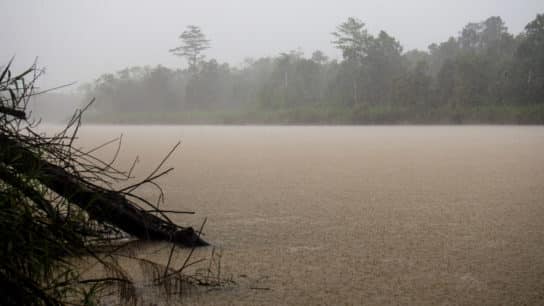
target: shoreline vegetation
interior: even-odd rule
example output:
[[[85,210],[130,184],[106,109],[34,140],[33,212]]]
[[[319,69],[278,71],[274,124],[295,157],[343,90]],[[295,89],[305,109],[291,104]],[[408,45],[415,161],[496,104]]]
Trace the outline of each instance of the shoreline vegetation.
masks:
[[[198,27],[191,25],[180,37],[182,44],[170,52],[186,59],[189,66],[183,69],[172,69],[160,65],[129,67],[114,73],[107,73],[80,88],[80,94],[84,102],[96,97],[96,102],[87,114],[88,122],[116,124],[291,124],[303,125],[348,124],[352,125],[385,124],[544,124],[544,14],[538,14],[535,19],[528,23],[524,31],[516,35],[510,33],[501,17],[494,16],[480,22],[469,22],[457,35],[439,43],[432,43],[426,51],[416,50],[405,51],[399,41],[384,31],[374,35],[367,31],[365,23],[351,16],[332,33],[332,44],[342,52],[342,59],[331,59],[320,50],[315,50],[309,57],[299,50],[292,50],[272,57],[248,58],[240,67],[205,59],[204,51],[214,45]]]
[[[89,114],[86,118],[86,123],[99,124],[142,125],[146,124],[171,125],[473,125],[485,124],[498,125],[544,125],[544,104],[518,106],[507,105],[499,106],[482,106],[453,111],[446,109],[426,110],[421,112],[409,109],[395,109],[369,108],[360,110],[321,108],[299,108],[270,111],[246,110],[183,111],[171,112],[132,112],[101,114]]]

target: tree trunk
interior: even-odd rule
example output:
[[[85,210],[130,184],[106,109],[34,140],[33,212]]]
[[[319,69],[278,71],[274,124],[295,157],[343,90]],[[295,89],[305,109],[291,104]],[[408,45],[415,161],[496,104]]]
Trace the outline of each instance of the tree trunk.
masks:
[[[62,168],[42,159],[34,153],[23,146],[15,140],[11,139],[4,135],[0,135],[0,162],[20,174],[36,179],[42,184],[87,212],[92,219],[105,222],[115,226],[129,234],[144,240],[154,240],[167,241],[186,246],[199,246],[208,245],[191,227],[181,228],[174,224],[145,211],[120,193],[100,187],[84,180],[68,172]]]

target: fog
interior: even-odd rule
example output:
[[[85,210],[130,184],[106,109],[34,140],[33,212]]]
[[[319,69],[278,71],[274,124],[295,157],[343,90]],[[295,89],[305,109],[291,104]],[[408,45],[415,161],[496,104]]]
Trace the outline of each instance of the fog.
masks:
[[[169,54],[167,50],[179,44],[177,38],[189,23],[201,26],[213,45],[207,52],[208,57],[235,65],[240,63],[247,57],[274,56],[282,52],[298,48],[307,53],[320,49],[333,58],[340,58],[341,54],[332,46],[330,33],[349,16],[357,17],[365,22],[369,31],[374,33],[382,29],[401,41],[406,50],[417,48],[424,49],[432,42],[443,41],[455,34],[468,22],[483,20],[490,16],[502,16],[512,33],[519,33],[527,23],[539,12],[544,11],[544,2],[537,0],[512,1],[508,0],[480,0],[441,1],[431,0],[409,1],[359,1],[355,0],[325,1],[289,1],[285,0],[267,1],[109,1],[105,0],[89,1],[4,0],[0,2],[0,38],[2,42],[0,53],[0,62],[4,63],[13,55],[17,56],[16,67],[22,68],[38,57],[41,65],[47,67],[47,74],[39,83],[45,88],[75,81],[84,83],[94,79],[103,73],[115,71],[129,66],[162,64],[168,67],[186,67],[186,62]]]
[[[42,292],[73,300],[81,295],[89,303],[116,304],[119,297],[144,305],[336,305],[518,305],[541,305],[544,295],[544,5],[544,1],[455,0],[390,1],[386,0],[270,1],[0,0],[0,239],[6,250],[0,253],[0,280],[0,304],[29,304],[10,299],[42,298]],[[119,296],[98,290],[105,282],[118,285]]]

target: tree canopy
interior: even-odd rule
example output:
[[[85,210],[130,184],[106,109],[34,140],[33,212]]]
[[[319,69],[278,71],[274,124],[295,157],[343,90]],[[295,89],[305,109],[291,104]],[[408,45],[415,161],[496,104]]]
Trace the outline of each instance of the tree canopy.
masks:
[[[175,52],[190,59],[190,68],[185,70],[173,70],[160,66],[154,68],[138,67],[103,76],[88,88],[87,94],[98,98],[97,111],[114,110],[118,112],[155,112],[157,121],[178,122],[248,123],[382,123],[417,122],[436,123],[445,122],[544,123],[544,15],[539,14],[517,35],[511,34],[500,16],[492,16],[482,21],[468,23],[455,35],[443,41],[430,44],[427,50],[405,50],[399,40],[382,30],[375,34],[369,32],[362,21],[354,17],[347,18],[332,33],[331,43],[343,53],[340,60],[332,59],[318,49],[307,57],[299,50],[284,52],[276,56],[246,60],[243,66],[235,67],[213,60],[205,60],[200,53],[210,45],[198,27],[191,26],[182,36],[187,42]],[[192,120],[190,115],[198,113],[199,119]]]

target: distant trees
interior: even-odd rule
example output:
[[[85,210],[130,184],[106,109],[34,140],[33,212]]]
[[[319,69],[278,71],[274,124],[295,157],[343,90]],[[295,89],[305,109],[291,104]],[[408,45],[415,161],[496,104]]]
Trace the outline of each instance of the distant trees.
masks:
[[[190,77],[186,86],[186,93],[185,97],[187,109],[196,109],[207,110],[211,108],[222,106],[231,102],[233,77],[230,68],[228,64],[220,64],[215,60],[213,59],[209,61],[202,61],[200,64],[199,71]]]
[[[335,39],[332,43],[342,51],[344,61],[341,67],[341,72],[338,76],[337,82],[341,83],[350,82],[338,87],[342,92],[351,93],[351,105],[371,105],[389,103],[391,99],[393,82],[400,77],[402,47],[399,42],[382,30],[376,38],[368,33],[363,22],[351,16],[343,23],[332,34]]]
[[[536,18],[525,27],[525,31],[522,35],[522,39],[515,55],[516,62],[519,66],[519,90],[525,92],[525,99],[531,102],[539,102],[544,103],[544,21],[544,14],[539,14]]]
[[[183,72],[179,70],[172,70],[160,65],[155,67],[133,67],[124,69],[115,73],[104,74],[93,83],[86,86],[83,89],[87,99],[94,97],[97,99],[93,109],[98,113],[107,114],[129,112],[155,112],[163,110],[182,110],[185,97],[186,85],[189,79],[189,73]]]
[[[315,62],[320,65],[321,65],[325,64],[328,60],[328,58],[322,51],[318,50],[317,50],[312,53],[311,60]]]
[[[468,23],[457,35],[442,42],[431,44],[427,50],[410,50],[405,53],[399,40],[382,30],[375,35],[369,33],[361,20],[351,17],[339,25],[332,34],[332,44],[342,52],[341,60],[331,60],[321,51],[317,50],[307,57],[298,49],[277,56],[246,60],[242,67],[233,67],[213,60],[206,61],[201,53],[210,45],[198,27],[190,26],[180,37],[185,43],[171,52],[189,59],[189,68],[185,70],[171,70],[165,67],[147,68],[134,68],[103,76],[86,92],[111,105],[103,109],[149,111],[153,110],[206,111],[237,110],[241,115],[245,110],[260,118],[284,118],[288,122],[345,122],[349,123],[404,122],[475,122],[479,120],[497,122],[544,122],[544,15],[537,15],[518,36],[511,35],[501,17],[493,16],[483,21]]]
[[[267,81],[261,86],[260,95],[260,105],[266,108],[271,109],[290,107],[297,107],[317,104],[323,98],[323,90],[327,85],[324,77],[324,73],[323,69],[326,65],[327,60],[321,52],[314,53],[313,59],[304,58],[303,53],[294,50],[287,53],[283,53],[273,61],[274,67]]]
[[[204,57],[201,53],[210,47],[210,42],[205,36],[199,27],[194,25],[188,25],[187,28],[179,37],[182,41],[182,45],[175,48],[168,50],[172,53],[177,56],[181,56],[187,59],[190,71],[195,72],[198,63],[204,59]]]
[[[348,75],[351,82],[351,90],[348,90],[352,95],[351,105],[357,104],[360,100],[359,88],[358,85],[360,77],[359,72],[363,59],[367,54],[371,38],[368,34],[365,28],[365,24],[358,19],[350,17],[347,21],[339,25],[336,31],[332,33],[335,39],[332,43],[334,44],[336,48],[340,49],[345,62],[343,66],[343,72]]]
[[[489,104],[504,104],[506,100],[515,98],[507,95],[508,84],[514,65],[512,61],[514,52],[517,47],[517,43],[513,36],[507,32],[507,28],[500,17],[495,16],[489,18],[482,22],[467,24],[460,33],[459,38],[451,38],[446,42],[439,45],[434,44],[430,46],[431,71],[436,75],[435,91],[442,102],[454,109],[478,106]]]

